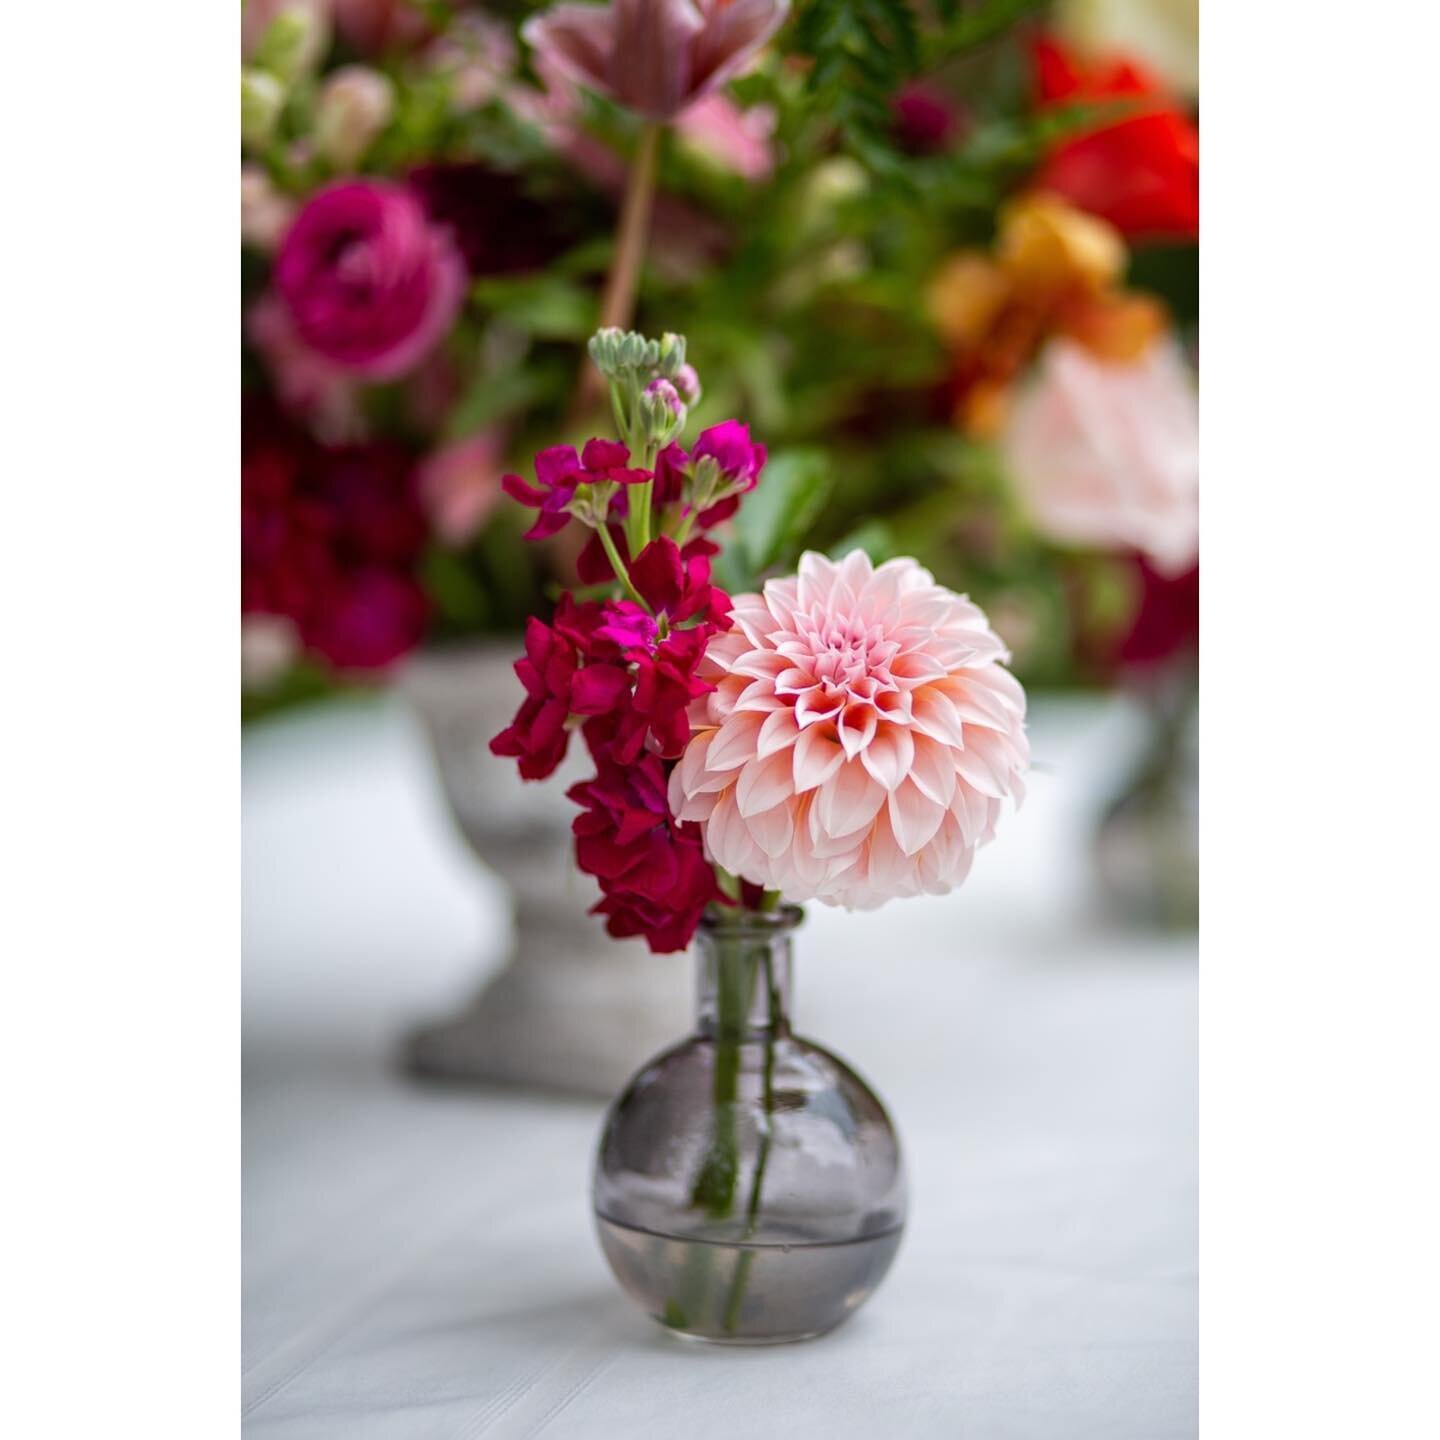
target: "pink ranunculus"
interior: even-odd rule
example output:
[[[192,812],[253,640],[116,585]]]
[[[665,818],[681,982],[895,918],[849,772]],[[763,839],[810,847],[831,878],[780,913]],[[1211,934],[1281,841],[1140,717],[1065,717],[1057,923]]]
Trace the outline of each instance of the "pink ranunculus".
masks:
[[[530,45],[573,79],[648,118],[668,121],[741,71],[777,31],[787,14],[788,0],[613,0],[605,6],[564,2],[527,21],[521,32]]]
[[[991,838],[1005,798],[1021,799],[1028,756],[1024,692],[1001,663],[1008,655],[976,605],[940,586],[913,559],[896,559],[875,568],[858,549],[837,564],[812,551],[801,558],[799,573],[734,600],[732,629],[711,638],[698,676],[716,687],[690,707],[693,736],[670,779],[669,802],[676,820],[700,822],[708,856],[729,872],[797,901],[812,899],[856,909],[873,908],[892,898],[949,891],[964,880],[977,847]]]
[[[419,493],[435,532],[447,545],[464,545],[481,529],[502,494],[501,475],[502,438],[497,431],[483,431],[434,451],[422,464],[419,473]]]
[[[417,197],[404,187],[378,180],[341,181],[316,193],[302,209],[281,244],[275,267],[275,286],[290,312],[296,333],[313,351],[351,374],[371,380],[392,380],[414,367],[447,333],[463,302],[466,278],[464,263],[444,229],[432,225]]]
[[[1002,444],[1015,483],[1038,528],[1061,543],[1143,552],[1163,575],[1179,575],[1194,565],[1198,552],[1198,406],[1194,382],[1177,346],[1169,340],[1154,343],[1138,362],[1118,363],[1101,360],[1079,344],[1064,338],[1051,341],[1040,361],[1039,372],[1014,407]]]
[[[675,130],[682,140],[719,167],[751,180],[765,180],[773,173],[775,160],[771,141],[776,127],[777,117],[772,107],[759,105],[743,110],[724,94],[712,93],[700,99],[675,118]]]

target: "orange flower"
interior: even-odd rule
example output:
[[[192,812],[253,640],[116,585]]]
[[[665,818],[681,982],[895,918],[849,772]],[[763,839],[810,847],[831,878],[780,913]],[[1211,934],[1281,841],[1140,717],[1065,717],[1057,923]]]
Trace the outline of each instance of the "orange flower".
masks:
[[[974,438],[993,438],[1006,422],[1010,388],[1051,335],[1066,334],[1104,360],[1135,360],[1169,325],[1163,306],[1157,300],[1118,288],[1128,260],[1124,241],[1115,227],[1051,194],[1029,193],[1010,203],[1002,212],[993,252],[963,251],[949,257],[932,279],[925,298],[933,325],[953,355],[954,423]]]

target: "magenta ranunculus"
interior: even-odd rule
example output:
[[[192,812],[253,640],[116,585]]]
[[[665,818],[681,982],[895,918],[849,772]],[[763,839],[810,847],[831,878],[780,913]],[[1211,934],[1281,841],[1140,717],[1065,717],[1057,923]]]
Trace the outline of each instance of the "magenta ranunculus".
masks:
[[[347,180],[322,189],[302,208],[282,243],[275,265],[275,285],[291,314],[297,335],[316,353],[349,372],[373,380],[391,380],[413,368],[447,332],[464,300],[465,266],[446,231],[431,224],[417,197],[405,188],[383,181]]]

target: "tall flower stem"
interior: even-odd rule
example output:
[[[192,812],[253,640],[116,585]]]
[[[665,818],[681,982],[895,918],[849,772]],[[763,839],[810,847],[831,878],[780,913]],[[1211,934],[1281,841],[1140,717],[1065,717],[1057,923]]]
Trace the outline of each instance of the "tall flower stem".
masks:
[[[661,127],[660,122],[644,122],[628,176],[617,229],[615,249],[601,304],[598,326],[628,329],[633,318],[638,283],[648,239],[658,167]],[[572,408],[572,418],[577,424],[598,398],[603,379],[589,363],[585,364]]]

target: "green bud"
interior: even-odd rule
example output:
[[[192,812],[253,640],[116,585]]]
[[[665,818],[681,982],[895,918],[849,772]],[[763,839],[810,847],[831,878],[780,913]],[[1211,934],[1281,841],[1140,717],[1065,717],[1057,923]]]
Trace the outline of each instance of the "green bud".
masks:
[[[286,98],[284,86],[272,73],[247,67],[242,67],[242,98],[241,131],[242,145],[248,149],[261,149],[269,142],[284,108]]]
[[[638,419],[646,440],[655,449],[661,449],[676,439],[683,430],[687,416],[687,409],[674,386],[665,378],[655,378],[641,394],[638,403]]]
[[[288,86],[312,72],[323,56],[329,42],[328,22],[317,6],[304,0],[295,0],[276,15],[264,32],[254,57],[257,66],[270,72]]]
[[[625,333],[616,327],[605,327],[592,336],[587,347],[590,358],[602,375],[610,379],[616,378],[620,370],[620,347]]]
[[[685,365],[686,349],[686,337],[667,332],[662,335],[658,345],[657,364],[661,375],[668,380],[674,380]]]

